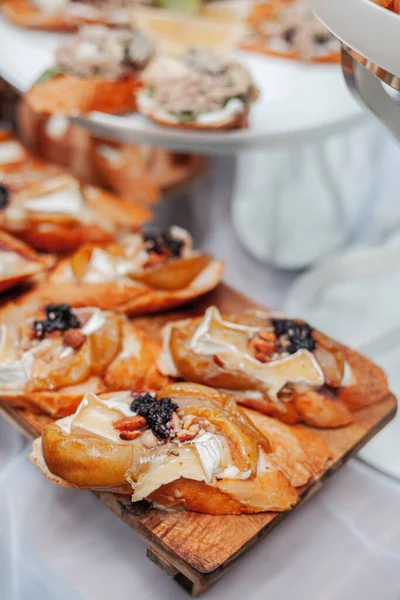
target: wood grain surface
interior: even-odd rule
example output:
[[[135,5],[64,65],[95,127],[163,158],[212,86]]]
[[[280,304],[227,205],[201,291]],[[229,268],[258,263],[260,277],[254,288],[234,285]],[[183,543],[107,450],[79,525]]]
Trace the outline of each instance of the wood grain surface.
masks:
[[[334,454],[334,460],[327,470],[315,481],[301,489],[301,499],[295,509],[286,513],[267,513],[252,515],[226,516],[212,516],[189,512],[167,512],[150,509],[146,502],[131,504],[128,498],[108,493],[97,494],[103,504],[112,510],[132,528],[149,542],[148,556],[169,575],[174,577],[194,595],[199,594],[226,572],[239,557],[262,537],[267,534],[287,516],[296,512],[296,508],[312,496],[334,472],[352,456],[390,421],[396,413],[397,401],[390,393],[384,400],[354,413],[354,422],[348,426],[332,430],[318,430],[310,428],[328,443]],[[222,283],[216,290],[185,309],[151,317],[136,318],[135,322],[153,336],[158,337],[164,322],[202,313],[207,306],[214,304],[224,313],[239,313],[250,308],[259,307],[252,301]],[[51,418],[2,404],[0,412],[26,435],[32,438],[36,437]]]

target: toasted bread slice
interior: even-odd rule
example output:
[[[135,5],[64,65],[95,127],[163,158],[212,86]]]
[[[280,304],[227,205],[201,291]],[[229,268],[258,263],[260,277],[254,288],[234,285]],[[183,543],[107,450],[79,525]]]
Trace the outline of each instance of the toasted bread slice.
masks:
[[[130,315],[150,313],[171,309],[191,301],[216,287],[222,278],[223,263],[206,254],[192,251],[189,247],[180,250],[182,255],[166,257],[154,252],[147,253],[144,249],[145,241],[145,234],[138,234],[120,238],[120,243],[105,245],[88,244],[83,246],[71,257],[61,260],[51,275],[38,286],[35,293],[45,302],[66,302],[74,307],[95,306],[104,310],[112,310]],[[188,233],[177,228],[180,234],[191,244],[191,239]],[[158,261],[154,265],[145,263],[154,259]],[[177,237],[175,243],[183,243]]]
[[[0,274],[0,293],[1,293],[27,280],[33,276],[43,272],[51,267],[54,263],[53,257],[49,256],[40,256],[27,245],[10,235],[4,231],[0,231],[0,262],[2,259],[2,252],[7,253],[7,255],[15,255],[15,269],[13,270],[11,265],[11,272]]]
[[[137,107],[140,113],[161,125],[175,128],[195,130],[212,131],[219,131],[248,128],[248,122],[249,106],[244,106],[242,112],[223,117],[211,124],[202,123],[195,120],[180,119],[177,116],[176,120],[161,116],[160,112],[157,106],[149,107],[147,102],[142,102],[141,93],[137,94]]]
[[[256,411],[248,409],[243,410],[258,429],[271,440],[273,447],[273,458],[275,463],[286,476],[294,487],[304,486],[310,479],[314,478],[326,468],[333,456],[327,444],[310,431],[299,427],[295,427],[285,424],[278,420]]]
[[[384,372],[365,357],[331,340],[316,330],[312,330],[307,323],[301,335],[311,334],[312,352],[303,350],[290,353],[279,360],[269,357],[278,354],[281,342],[268,323],[268,315],[256,325],[249,316],[231,317],[224,320],[215,307],[209,307],[203,317],[173,323],[165,326],[163,351],[159,359],[160,370],[164,373],[229,391],[239,403],[289,423],[304,422],[315,427],[340,427],[353,421],[351,411],[381,400],[388,394],[388,384]],[[210,332],[210,326],[219,340],[214,355],[210,349],[195,351],[194,340],[203,339],[205,331]],[[270,386],[285,372],[289,378],[288,387],[278,388],[278,395],[269,393]],[[295,382],[300,372],[302,382],[309,381],[308,389],[300,389]],[[225,347],[220,335],[233,335],[234,342]],[[278,319],[294,329],[297,325],[295,321]],[[293,368],[294,385],[290,385],[289,371]],[[257,337],[264,332],[266,340]],[[256,348],[256,355],[252,354],[252,348]],[[283,336],[283,344],[288,343]],[[301,370],[297,371],[296,363]],[[233,330],[233,334],[225,333]]]
[[[160,189],[150,174],[145,160],[145,156],[140,147],[132,144],[128,145],[123,145],[116,143],[94,139],[90,153],[91,165],[95,176],[100,180],[102,184],[124,195],[127,199],[131,199],[137,202],[147,204],[156,204],[160,199]]]
[[[150,495],[148,499],[155,503],[158,508],[181,509],[214,515],[239,514],[247,514],[270,511],[279,512],[291,509],[299,500],[296,492],[282,472],[278,470],[270,470],[254,479],[248,480],[222,479],[214,487],[203,482],[183,478],[164,485]]]
[[[68,115],[75,114],[84,114],[94,111],[115,114],[120,114],[132,112],[136,109],[136,94],[141,85],[140,81],[134,77],[117,80],[75,78],[70,76],[58,75],[48,80],[36,83],[25,95],[26,102],[34,111],[45,115],[58,114]]]
[[[269,0],[271,1],[258,4],[254,4],[253,8],[247,19],[248,25],[252,32],[241,44],[241,48],[247,51],[265,54],[273,56],[295,60],[304,60],[300,52],[285,50],[281,50],[270,44],[268,38],[264,35],[263,28],[263,23],[270,22],[279,21],[282,8],[290,7],[293,3],[293,11],[296,11],[296,0]],[[318,63],[336,63],[340,62],[340,51],[338,47],[337,49],[325,50],[325,52],[320,54],[315,54],[310,57],[307,57],[307,61]],[[291,24],[288,27],[289,31],[295,27]]]
[[[98,243],[111,243],[122,230],[136,231],[153,215],[144,205],[134,203],[97,187],[83,184],[69,175],[61,173],[57,176],[35,184],[12,195],[10,203],[0,216],[0,225],[38,250],[50,252],[70,252],[87,242]],[[33,209],[31,203],[47,199],[49,203],[44,210]],[[66,210],[60,208],[59,201],[60,193],[64,199]],[[73,210],[72,207],[74,201],[78,203]],[[54,203],[54,211],[49,205]],[[29,209],[23,208],[30,205]]]
[[[252,36],[251,42],[244,42],[241,46],[242,49],[251,52],[264,54],[281,58],[296,60],[301,60],[298,54],[293,52],[281,52],[274,50],[268,46],[267,42],[260,36]],[[311,62],[318,63],[334,64],[340,62],[340,51],[333,51],[322,56],[315,56],[311,58]]]
[[[31,29],[39,29],[51,31],[74,31],[81,25],[88,23],[93,23],[106,24],[109,20],[99,11],[97,15],[86,15],[83,13],[69,13],[65,11],[49,12],[41,11],[29,0],[3,0],[1,4],[1,9],[6,18],[18,26]]]
[[[165,509],[176,508],[212,514],[233,514],[288,510],[298,501],[298,494],[278,466],[268,460],[271,450],[271,442],[259,432],[231,398],[205,387],[192,384],[172,384],[159,391],[156,398],[150,394],[137,395],[135,401],[159,403],[162,399],[171,406],[172,414],[167,436],[156,439],[149,421],[141,417],[144,422],[136,425],[137,415],[129,418],[128,413],[137,409],[132,407],[132,394],[122,392],[100,396],[88,395],[72,417],[45,426],[41,441],[36,441],[32,458],[48,477],[51,472],[56,483],[89,489],[121,489],[126,481],[132,484],[133,502],[146,499]],[[191,423],[197,420],[197,427],[185,442],[180,436],[188,418]],[[212,466],[205,460],[205,456],[196,444],[205,440],[213,458]],[[126,437],[125,433],[129,430],[133,418],[134,435]],[[204,431],[202,423],[219,434]],[[118,420],[118,413],[125,418]],[[190,442],[197,436],[197,442]]]
[[[116,389],[128,389],[135,390],[144,387],[155,390],[169,383],[171,379],[160,374],[156,367],[156,357],[160,349],[160,343],[152,340],[142,331],[122,317],[107,313],[102,329],[87,335],[97,338],[90,345],[89,352],[82,353],[86,344],[72,353],[66,364],[59,359],[52,359],[51,368],[48,374],[37,372],[37,367],[30,375],[25,385],[10,385],[2,384],[0,393],[3,400],[9,404],[58,417],[73,413],[85,394],[92,392],[97,394]],[[7,341],[7,328],[17,324],[32,323],[32,319],[28,320],[28,310],[22,304],[15,306],[11,305],[3,310],[1,314]],[[29,307],[29,316],[38,314],[31,310],[43,304],[36,298],[31,296],[26,300]],[[57,332],[62,339],[63,332]],[[8,353],[3,360],[7,361]]]

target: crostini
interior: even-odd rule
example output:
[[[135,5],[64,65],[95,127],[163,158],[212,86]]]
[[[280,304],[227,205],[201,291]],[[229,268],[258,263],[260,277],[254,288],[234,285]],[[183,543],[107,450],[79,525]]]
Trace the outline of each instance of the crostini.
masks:
[[[15,135],[9,131],[0,129],[0,185],[3,190],[3,195],[12,192],[16,192],[30,185],[61,173],[61,168],[57,166],[43,161],[34,157]]]
[[[74,31],[78,26],[88,23],[107,24],[114,25],[129,24],[129,10],[135,4],[134,0],[95,0],[91,2],[75,0],[2,0],[0,8],[4,15],[12,22],[20,27],[53,31]]]
[[[45,72],[25,95],[25,99],[35,112],[47,115],[52,114],[77,114],[95,111],[117,114],[132,112],[136,107],[136,94],[141,85],[139,75],[152,58],[154,51],[153,43],[144,35],[126,27],[116,28],[99,25],[88,25],[81,28],[79,32],[61,43],[55,54],[55,64]]]
[[[99,188],[84,184],[67,173],[63,173],[9,195],[8,202],[0,211],[0,225],[38,250],[53,252],[66,252],[75,250],[84,243],[105,243],[114,241],[117,235],[124,231],[135,231],[151,218],[151,212],[143,205],[135,204]]]
[[[0,395],[2,400],[16,406],[28,408],[55,416],[68,415],[74,411],[85,393],[91,392],[98,393],[109,390],[150,388],[157,389],[168,383],[169,378],[161,375],[155,364],[160,345],[120,315],[90,307],[72,310],[68,304],[52,304],[44,305],[30,298],[28,306],[23,303],[5,308],[0,314]]]
[[[215,260],[209,255],[193,250],[191,237],[188,232],[176,226],[172,226],[166,231],[152,229],[123,237],[118,242],[111,245],[88,244],[83,246],[71,257],[61,260],[49,278],[41,284],[37,291],[41,298],[53,302],[67,302],[73,306],[95,306],[105,309],[111,309],[131,315],[157,312],[178,307],[195,299],[216,287],[221,279],[223,268],[223,261]]]
[[[40,256],[26,244],[8,234],[4,231],[0,230],[0,294],[16,286],[29,280],[34,276],[44,272],[54,264],[54,259],[50,256]],[[0,205],[3,205],[6,200],[0,185]]]
[[[248,18],[248,23],[250,30],[242,46],[244,49],[276,56],[310,62],[338,63],[340,59],[340,52],[339,43],[335,38],[313,14],[305,0],[271,0],[270,2],[255,4]]]
[[[241,404],[291,423],[305,422],[309,425],[325,428],[347,425],[353,420],[351,411],[383,399],[388,394],[388,386],[385,374],[379,367],[363,356],[337,343],[303,321],[275,317],[267,313],[245,314],[238,317],[223,317],[216,307],[209,307],[203,317],[180,321],[167,325],[164,330],[163,350],[158,363],[161,371],[166,375],[182,378],[230,391]]]
[[[101,396],[92,393],[86,395],[73,415],[45,426],[42,437],[35,442],[31,458],[51,480],[61,485],[79,488],[115,491],[132,495],[132,502],[146,499],[159,509],[188,510],[211,514],[233,514],[288,510],[297,502],[298,496],[295,488],[279,466],[288,462],[285,456],[291,453],[290,446],[298,442],[277,436],[271,431],[271,439],[262,428],[262,421],[269,418],[261,416],[256,424],[239,408],[231,397],[201,385],[183,383],[170,385],[156,392],[123,392]],[[326,466],[333,455],[323,442],[319,453]],[[311,449],[311,444],[302,442],[304,446],[304,457]],[[286,449],[278,455],[276,448],[281,442]],[[311,472],[317,473],[319,467],[311,467]]]
[[[227,130],[247,127],[248,116],[251,104],[257,98],[258,92],[249,72],[239,63],[231,58],[220,55],[206,48],[196,47],[179,56],[160,56],[155,58],[143,74],[144,88],[137,93],[137,107],[140,112],[159,124],[176,127],[205,130]]]

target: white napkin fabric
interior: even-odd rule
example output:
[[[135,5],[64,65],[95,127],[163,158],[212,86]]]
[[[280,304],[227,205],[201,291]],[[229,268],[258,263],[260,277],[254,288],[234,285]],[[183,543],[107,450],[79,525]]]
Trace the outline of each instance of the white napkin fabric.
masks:
[[[400,398],[400,236],[396,234],[390,236],[386,243],[379,246],[350,250],[337,258],[326,261],[316,268],[297,279],[287,297],[283,308],[287,314],[304,318],[328,334],[356,348],[373,359],[384,368],[388,375],[391,388]],[[400,479],[400,419],[398,415],[393,422],[388,426],[361,451],[360,456],[373,466]]]

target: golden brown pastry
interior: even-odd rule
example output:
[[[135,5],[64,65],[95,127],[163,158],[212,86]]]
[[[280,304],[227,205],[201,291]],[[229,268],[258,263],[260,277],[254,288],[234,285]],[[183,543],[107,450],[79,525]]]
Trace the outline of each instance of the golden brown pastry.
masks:
[[[241,47],[248,50],[281,57],[305,61],[329,63],[340,61],[339,43],[336,39],[314,15],[305,0],[272,0],[259,4],[255,4],[248,18],[248,24],[251,30]]]
[[[163,350],[159,360],[159,368],[165,374],[231,391],[239,403],[291,423],[303,422],[319,427],[335,427],[345,425],[352,421],[351,410],[381,400],[388,392],[387,380],[382,370],[366,358],[335,342],[303,321],[276,318],[266,313],[249,314],[238,317],[222,317],[216,307],[209,307],[203,317],[168,324],[165,328]]]
[[[86,395],[74,415],[45,426],[42,437],[35,442],[32,457],[45,474],[59,484],[80,488],[117,491],[132,494],[132,502],[148,499],[158,508],[189,510],[212,514],[231,514],[289,510],[297,501],[297,493],[280,468],[280,462],[286,463],[285,453],[289,454],[293,439],[276,436],[266,437],[237,405],[231,397],[201,385],[180,383],[167,386],[155,394],[150,392],[122,392],[101,396],[91,393]],[[281,443],[288,448],[279,456],[276,449]],[[301,476],[301,481],[307,481],[311,471],[316,474],[317,470],[312,467],[306,476]],[[326,446],[325,457],[326,464],[330,460],[331,454]],[[259,416],[259,421],[268,420],[266,416]]]
[[[118,24],[129,22],[129,7],[133,5],[133,0],[94,0],[93,2],[69,0],[2,0],[0,8],[4,15],[15,24],[26,28],[56,31],[69,31],[74,30],[80,25],[87,23],[95,23]]]
[[[160,199],[160,189],[151,175],[147,160],[145,149],[138,145],[129,144],[122,144],[105,140],[93,139],[90,155],[91,165],[95,175],[104,185],[122,194],[127,198],[146,204],[156,204]]]
[[[51,267],[54,263],[54,259],[49,256],[44,257],[39,255],[24,243],[3,231],[0,230],[0,293],[5,291],[28,280],[33,276],[43,272]],[[7,201],[7,192],[0,187],[0,206],[4,205]]]
[[[55,165],[49,164],[35,158],[23,145],[14,134],[6,130],[0,130],[0,184],[1,190],[5,188],[10,191],[15,192],[21,190],[27,186],[44,180],[60,173],[61,169]]]
[[[117,389],[140,389],[144,387],[156,390],[170,380],[162,375],[156,369],[155,359],[160,348],[159,343],[151,340],[140,330],[121,316],[94,308],[82,308],[71,310],[68,304],[54,304],[39,308],[37,301],[30,300],[29,312],[24,304],[6,309],[0,313],[0,397],[15,406],[29,407],[56,416],[71,414],[87,392],[97,393]]]
[[[152,42],[141,33],[128,28],[108,27],[100,25],[88,25],[81,28],[79,33],[63,41],[57,49],[55,55],[55,65],[44,73],[26,94],[25,99],[35,112],[45,114],[76,114],[94,111],[117,114],[132,112],[136,107],[136,92],[141,86],[139,76],[152,57],[154,50]]]
[[[72,257],[61,261],[48,279],[38,289],[37,294],[48,301],[55,302],[65,301],[74,306],[97,306],[103,309],[111,309],[131,315],[156,312],[173,308],[184,304],[213,289],[220,281],[223,269],[223,263],[206,254],[192,250],[192,239],[186,231],[173,225],[166,231],[153,229],[121,238],[117,243],[107,246],[102,246],[94,244],[82,246]]]
[[[154,59],[143,74],[144,89],[138,92],[137,99],[138,111],[160,124],[173,127],[207,130],[224,130],[248,127],[248,115],[251,104],[258,97],[258,91],[248,71],[236,61],[219,55],[204,47],[197,47],[189,50],[181,56],[161,56]]]
[[[66,173],[62,174],[32,185],[11,195],[8,204],[0,212],[0,225],[37,249],[52,252],[64,252],[74,250],[86,242],[105,243],[113,241],[120,231],[136,230],[152,217],[150,211],[141,205],[135,204],[96,187],[84,184]]]

